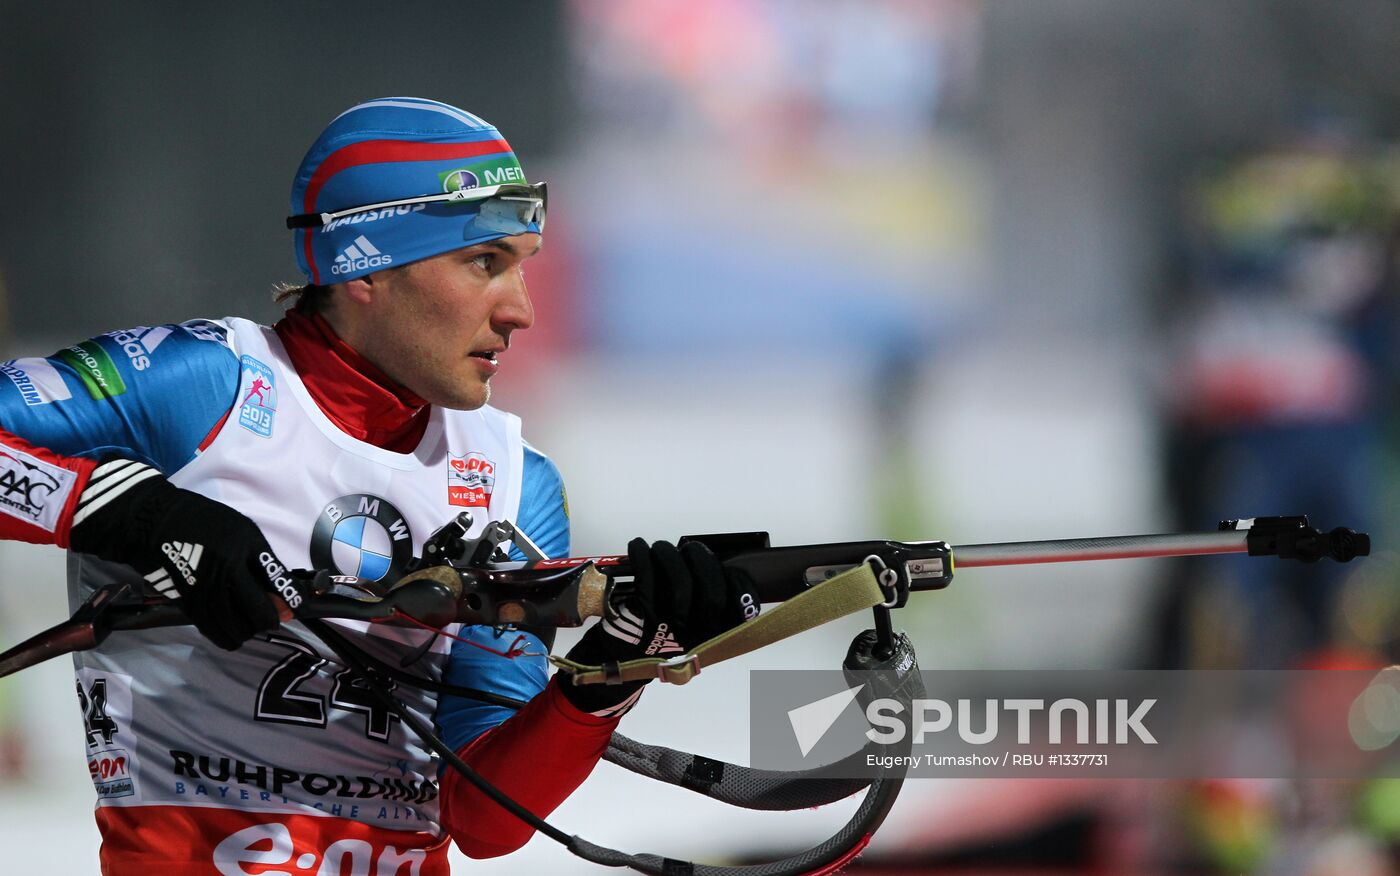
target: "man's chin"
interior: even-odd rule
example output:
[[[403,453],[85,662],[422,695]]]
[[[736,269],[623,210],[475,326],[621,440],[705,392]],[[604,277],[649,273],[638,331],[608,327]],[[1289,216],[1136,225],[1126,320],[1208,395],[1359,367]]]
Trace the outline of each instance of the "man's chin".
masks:
[[[479,390],[468,394],[452,394],[444,393],[443,398],[435,403],[444,408],[455,410],[470,411],[479,409],[489,403],[491,392],[489,384],[483,384]]]

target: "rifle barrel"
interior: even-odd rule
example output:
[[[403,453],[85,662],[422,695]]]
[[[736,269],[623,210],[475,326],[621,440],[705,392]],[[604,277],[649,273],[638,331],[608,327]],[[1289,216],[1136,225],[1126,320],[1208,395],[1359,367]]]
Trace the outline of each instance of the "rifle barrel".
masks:
[[[1223,554],[1247,552],[1248,530],[1232,531],[1104,537],[953,546],[952,555],[957,569],[997,566],[1102,560]]]

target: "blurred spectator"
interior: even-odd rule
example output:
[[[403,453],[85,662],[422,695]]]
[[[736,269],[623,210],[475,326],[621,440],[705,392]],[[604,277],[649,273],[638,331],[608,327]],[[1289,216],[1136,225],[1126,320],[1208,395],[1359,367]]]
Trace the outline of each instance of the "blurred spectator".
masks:
[[[1316,525],[1373,531],[1380,518],[1381,425],[1390,408],[1385,390],[1393,375],[1394,309],[1390,294],[1396,211],[1384,165],[1377,152],[1332,120],[1202,177],[1192,188],[1183,284],[1165,389],[1168,405],[1169,488],[1180,527],[1209,530],[1222,517],[1309,514]],[[1334,647],[1382,647],[1384,641],[1363,641],[1341,625],[1340,596],[1349,567],[1323,563],[1313,568],[1235,559],[1182,565],[1168,592],[1167,622],[1157,655],[1160,665],[1283,668]]]

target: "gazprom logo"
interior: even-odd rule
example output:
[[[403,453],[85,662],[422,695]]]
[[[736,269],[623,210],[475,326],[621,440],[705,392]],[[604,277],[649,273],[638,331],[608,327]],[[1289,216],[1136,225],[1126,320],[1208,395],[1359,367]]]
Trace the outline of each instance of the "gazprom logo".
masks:
[[[469,169],[457,169],[443,174],[443,191],[447,193],[475,188],[480,184],[477,175]]]

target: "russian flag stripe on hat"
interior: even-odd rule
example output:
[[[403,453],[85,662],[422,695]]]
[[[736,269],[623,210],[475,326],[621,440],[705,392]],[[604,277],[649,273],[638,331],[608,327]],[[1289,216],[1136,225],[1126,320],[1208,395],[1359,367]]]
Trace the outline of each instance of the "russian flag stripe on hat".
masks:
[[[511,148],[503,138],[472,143],[430,143],[418,141],[386,140],[367,140],[348,145],[330,154],[318,167],[307,186],[302,209],[306,213],[316,212],[315,200],[321,189],[333,174],[354,166],[375,163],[446,160],[510,152]],[[407,195],[426,194],[418,191]]]

